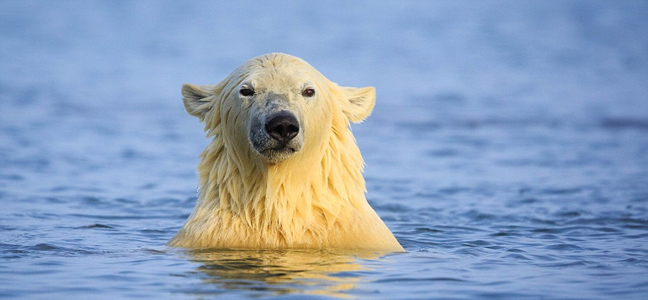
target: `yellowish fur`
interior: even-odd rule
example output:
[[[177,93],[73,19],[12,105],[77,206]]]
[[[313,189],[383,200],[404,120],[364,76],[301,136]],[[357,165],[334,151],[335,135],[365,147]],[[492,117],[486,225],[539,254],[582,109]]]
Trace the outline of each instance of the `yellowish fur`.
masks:
[[[397,240],[365,199],[365,182],[362,174],[363,160],[349,127],[350,121],[359,122],[371,113],[375,99],[374,88],[345,88],[331,82],[303,60],[288,55],[275,53],[254,58],[237,69],[219,84],[212,86],[184,85],[183,90],[187,111],[204,121],[208,137],[213,141],[202,153],[198,171],[200,181],[199,199],[193,212],[182,228],[169,242],[169,246],[191,248],[242,248],[265,249],[300,248],[331,248],[385,251],[404,251]],[[247,136],[250,104],[238,99],[238,86],[251,75],[269,91],[286,95],[296,109],[302,113],[305,138],[302,149],[286,160],[274,164],[266,162],[252,150]],[[308,80],[315,85],[318,93],[317,99],[308,103],[294,99],[292,91],[301,84],[300,80]]]

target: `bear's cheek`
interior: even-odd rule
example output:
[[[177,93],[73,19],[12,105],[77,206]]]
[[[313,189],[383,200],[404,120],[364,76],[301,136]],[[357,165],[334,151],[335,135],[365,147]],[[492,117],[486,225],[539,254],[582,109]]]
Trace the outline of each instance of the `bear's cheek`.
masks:
[[[301,119],[304,126],[304,133],[306,142],[312,141],[313,142],[326,139],[331,130],[332,119],[326,107],[316,107],[311,110],[306,111]]]

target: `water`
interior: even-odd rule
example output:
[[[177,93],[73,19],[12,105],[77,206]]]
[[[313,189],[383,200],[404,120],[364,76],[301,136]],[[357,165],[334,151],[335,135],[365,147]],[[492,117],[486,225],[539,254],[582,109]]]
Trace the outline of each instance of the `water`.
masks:
[[[500,1],[308,3],[281,2],[277,4],[155,1],[1,1],[0,12],[0,297],[10,299],[91,299],[334,298],[393,299],[645,299],[648,295],[648,20],[647,1]],[[342,251],[250,251],[169,249],[164,245],[190,213],[195,202],[197,156],[207,143],[197,120],[183,112],[179,92],[181,83],[215,83],[247,58],[275,50],[303,57],[334,81],[351,86],[375,85],[379,95],[374,115],[353,129],[367,164],[368,199],[409,252],[402,254],[347,253]]]

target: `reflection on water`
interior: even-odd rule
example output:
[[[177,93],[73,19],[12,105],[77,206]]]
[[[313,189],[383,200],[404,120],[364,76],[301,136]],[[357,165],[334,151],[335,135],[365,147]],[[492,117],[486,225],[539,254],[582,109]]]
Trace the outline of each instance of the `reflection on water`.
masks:
[[[205,275],[201,280],[204,284],[215,285],[217,289],[240,291],[255,291],[262,292],[265,296],[269,293],[276,295],[301,294],[322,295],[340,298],[350,298],[348,292],[354,289],[363,279],[360,271],[366,271],[367,267],[356,262],[357,259],[376,260],[381,254],[366,252],[342,253],[319,250],[196,250],[187,253],[194,262],[200,263],[197,271]]]

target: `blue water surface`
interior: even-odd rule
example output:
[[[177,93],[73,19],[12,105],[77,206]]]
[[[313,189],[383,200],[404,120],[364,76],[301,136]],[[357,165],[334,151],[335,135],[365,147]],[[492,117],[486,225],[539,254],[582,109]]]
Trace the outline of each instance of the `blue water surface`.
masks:
[[[350,1],[316,2],[200,1],[10,1],[0,1],[0,299],[233,299],[237,298],[480,299],[648,299],[648,1]],[[350,86],[376,86],[378,95],[373,116],[352,128],[365,158],[368,199],[408,252],[399,254],[353,253],[336,250],[252,251],[171,249],[164,245],[188,217],[196,201],[198,155],[207,144],[200,122],[184,112],[179,91],[182,83],[215,84],[248,58],[277,51],[302,57],[335,82]]]

